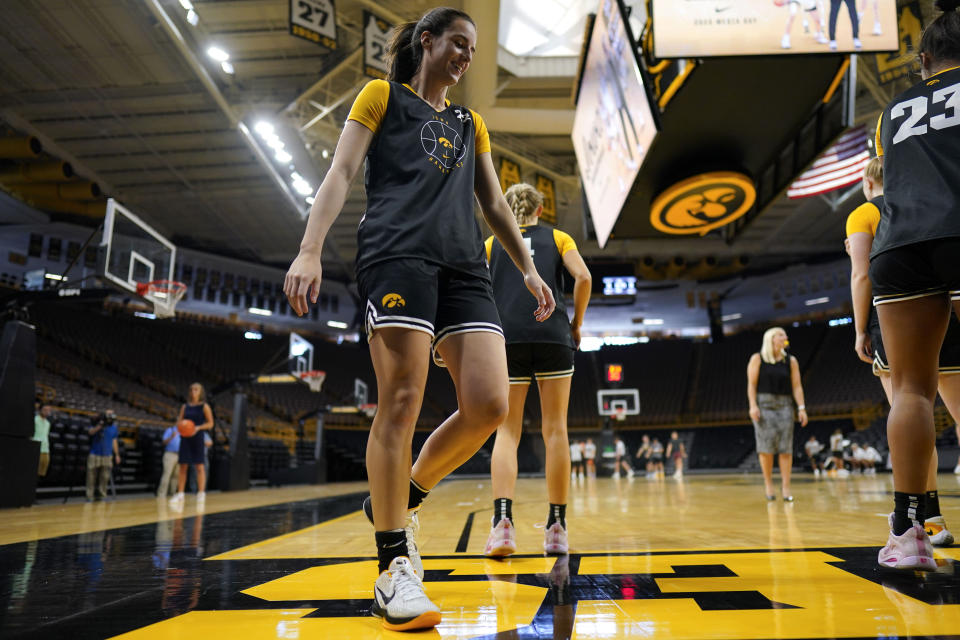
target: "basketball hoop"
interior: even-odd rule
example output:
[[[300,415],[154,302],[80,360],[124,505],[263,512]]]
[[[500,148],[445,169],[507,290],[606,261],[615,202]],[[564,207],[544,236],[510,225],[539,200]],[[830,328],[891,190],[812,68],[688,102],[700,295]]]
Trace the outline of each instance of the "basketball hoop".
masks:
[[[169,318],[175,316],[175,307],[187,290],[187,286],[183,283],[169,280],[156,280],[137,284],[137,294],[153,304],[154,313],[157,318]]]
[[[377,411],[377,404],[364,404],[359,407],[360,412],[364,414],[368,419],[372,419],[375,415]]]
[[[324,371],[314,370],[297,372],[295,375],[310,388],[311,392],[318,392],[320,391],[326,375]]]
[[[626,417],[626,412],[625,408],[617,407],[614,411],[612,415],[615,420],[619,422],[625,421]]]

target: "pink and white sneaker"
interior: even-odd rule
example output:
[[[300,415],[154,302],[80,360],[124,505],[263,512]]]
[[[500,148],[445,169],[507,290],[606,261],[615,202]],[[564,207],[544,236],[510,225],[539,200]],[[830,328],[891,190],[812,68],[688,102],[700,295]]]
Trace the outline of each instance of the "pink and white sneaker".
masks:
[[[899,536],[892,533],[894,515],[890,513],[889,522],[891,530],[886,546],[881,549],[878,555],[878,562],[880,566],[893,569],[932,571],[936,571],[936,563],[933,557],[933,550],[928,536],[921,526],[915,525]]]
[[[513,554],[516,550],[515,530],[511,520],[507,518],[502,518],[491,530],[486,545],[484,555],[488,557],[505,557]]]
[[[547,554],[558,555],[564,555],[568,553],[568,545],[567,532],[559,522],[555,522],[554,524],[545,530],[544,549]]]

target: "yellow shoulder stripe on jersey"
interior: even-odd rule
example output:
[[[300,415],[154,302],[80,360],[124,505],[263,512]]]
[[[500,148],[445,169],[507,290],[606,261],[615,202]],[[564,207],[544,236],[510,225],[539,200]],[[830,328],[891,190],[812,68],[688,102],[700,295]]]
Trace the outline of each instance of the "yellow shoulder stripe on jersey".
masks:
[[[875,146],[877,157],[882,157],[884,154],[884,152],[881,140],[881,132],[883,116],[883,112],[882,111],[878,120],[875,136]]]
[[[881,213],[877,206],[871,202],[867,202],[860,206],[849,214],[846,223],[846,235],[848,238],[853,234],[859,232],[864,232],[868,233],[872,236],[876,236],[876,230],[881,217]]]
[[[568,234],[558,229],[554,229],[553,232],[554,239],[558,252],[561,257],[571,250],[576,250],[577,247],[572,237]]]
[[[488,130],[484,120],[475,110],[469,109],[475,121],[475,155],[491,152],[491,145]]]
[[[374,79],[366,84],[354,102],[347,119],[356,121],[365,126],[373,132],[377,132],[386,110],[390,91],[390,83],[384,80]]]

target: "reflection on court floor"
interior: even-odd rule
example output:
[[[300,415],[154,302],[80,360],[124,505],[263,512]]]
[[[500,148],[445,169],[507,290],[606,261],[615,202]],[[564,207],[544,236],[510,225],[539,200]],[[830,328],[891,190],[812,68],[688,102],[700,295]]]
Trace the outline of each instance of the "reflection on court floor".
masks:
[[[428,595],[442,608],[443,622],[437,629],[414,637],[461,638],[835,638],[960,637],[960,548],[938,550],[939,570],[934,574],[888,573],[876,568],[876,551],[883,534],[882,511],[889,501],[889,477],[797,482],[795,503],[765,503],[758,480],[741,476],[692,477],[681,483],[601,480],[574,486],[571,504],[571,556],[555,558],[536,552],[542,537],[542,480],[521,480],[515,509],[521,553],[502,561],[479,556],[491,514],[488,483],[471,479],[440,485],[424,506],[422,543]],[[409,635],[385,631],[367,613],[376,572],[369,525],[356,510],[361,493],[206,514],[191,511],[153,523],[0,546],[0,561],[13,571],[3,586],[2,636],[164,638],[385,638]],[[949,524],[957,497],[956,479],[945,477],[942,494]]]

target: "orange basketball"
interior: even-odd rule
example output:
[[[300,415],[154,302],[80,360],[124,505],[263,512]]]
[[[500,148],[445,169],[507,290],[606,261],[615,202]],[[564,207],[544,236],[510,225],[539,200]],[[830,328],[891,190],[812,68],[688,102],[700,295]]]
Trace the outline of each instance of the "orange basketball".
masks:
[[[187,419],[183,419],[177,423],[177,429],[182,437],[191,437],[195,435],[197,431],[195,423],[191,420]]]

